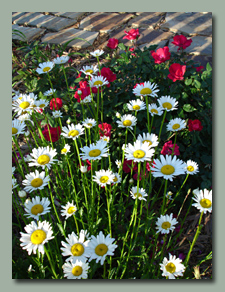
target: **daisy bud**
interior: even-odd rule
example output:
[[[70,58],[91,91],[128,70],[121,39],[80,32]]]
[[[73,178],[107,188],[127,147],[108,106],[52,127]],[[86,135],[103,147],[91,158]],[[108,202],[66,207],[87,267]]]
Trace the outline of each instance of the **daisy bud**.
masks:
[[[81,92],[83,91],[79,90],[77,91],[78,95],[81,95],[83,93]]]
[[[23,134],[27,137],[28,137],[30,133],[31,132],[27,131]]]
[[[118,111],[116,114],[117,119],[118,118],[122,117],[121,116],[121,115]]]
[[[31,271],[35,272],[35,271],[32,267],[32,266],[31,264],[28,268],[28,273],[33,272]]]
[[[122,133],[120,132],[117,134],[120,136],[122,136]]]
[[[23,191],[19,191],[18,194],[18,196],[21,198],[26,197],[26,192],[22,190]]]
[[[71,122],[71,119],[70,118],[65,122],[68,124],[72,123]]]
[[[134,182],[135,181],[131,178],[129,181],[130,184],[133,184]]]
[[[87,171],[87,166],[81,166],[80,169],[82,173],[86,173]]]

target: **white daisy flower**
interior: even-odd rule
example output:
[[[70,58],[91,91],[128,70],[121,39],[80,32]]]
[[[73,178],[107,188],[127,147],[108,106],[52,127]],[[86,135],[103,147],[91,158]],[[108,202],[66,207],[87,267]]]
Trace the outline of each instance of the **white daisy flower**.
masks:
[[[87,173],[87,166],[83,165],[85,166],[81,165],[80,167],[80,171],[83,173]]]
[[[91,103],[92,101],[91,95],[86,96],[83,100],[80,100],[80,103],[86,104],[87,103]]]
[[[135,110],[133,111],[138,111],[146,109],[146,105],[145,104],[142,100],[138,99],[136,100],[131,100],[128,104],[127,102],[128,109],[132,111]]]
[[[95,52],[90,52],[91,55],[95,57],[100,56],[105,52],[102,50],[98,50],[100,49],[93,51]]]
[[[18,186],[17,181],[15,178],[12,178],[12,189],[14,189]]]
[[[82,159],[83,160],[99,160],[103,157],[108,157],[108,152],[109,148],[107,148],[107,142],[103,140],[100,139],[100,140],[96,142],[96,144],[93,143],[89,146],[85,146],[82,148],[79,149],[84,153],[82,153],[80,155]]]
[[[170,191],[169,190],[166,194],[166,198],[170,200],[172,200],[172,195],[174,194]]]
[[[158,99],[158,101],[160,105],[160,107],[161,107],[168,112],[173,110],[177,110],[178,102],[175,98],[168,96],[162,96],[162,97]]]
[[[161,232],[161,234],[169,234],[169,232],[174,230],[175,228],[175,226],[173,226],[179,222],[174,218],[172,213],[169,215],[162,215],[157,219],[156,226],[157,224],[156,228],[158,229],[156,233]]]
[[[141,135],[139,134],[137,138],[137,140],[139,140],[143,143],[148,143],[149,147],[155,147],[159,144],[158,140],[158,136],[154,134],[144,133]]]
[[[67,219],[74,214],[75,214],[75,213],[77,210],[77,208],[73,201],[71,202],[73,203],[68,202],[65,206],[61,206],[62,208],[61,212],[61,216],[65,216],[66,218],[64,219]]]
[[[121,176],[117,173],[113,173],[115,177],[114,176],[113,183],[114,184],[122,183],[121,182]]]
[[[179,276],[183,276],[183,272],[185,271],[185,267],[182,263],[181,264],[182,260],[178,258],[176,258],[175,254],[173,257],[169,252],[169,260],[165,257],[164,256],[163,262],[158,265],[160,265],[160,269],[163,271],[162,276],[168,277],[168,279],[175,279],[175,277]]]
[[[58,161],[59,160],[53,158],[57,155],[57,153],[55,149],[50,149],[50,147],[48,146],[46,147],[41,147],[33,149],[31,155],[30,153],[31,159],[28,161],[31,162],[27,165],[32,166],[39,166],[43,168],[41,169],[45,169],[45,165],[48,169],[50,169],[53,163]]]
[[[177,132],[178,131],[182,130],[186,127],[186,123],[185,120],[183,120],[179,118],[177,118],[170,120],[170,121],[167,125],[167,131]]]
[[[73,140],[77,139],[80,135],[84,134],[84,129],[82,125],[80,124],[76,124],[78,125],[70,124],[72,125],[68,125],[68,127],[62,127],[62,131],[64,131],[60,134],[66,138],[73,139]]]
[[[135,126],[137,122],[137,118],[136,117],[129,114],[128,115],[124,115],[121,117],[121,121],[115,121],[118,123],[118,127],[127,128],[129,128],[133,130],[133,126]]]
[[[29,225],[26,225],[24,229],[25,229],[26,233],[20,232],[21,236],[20,241],[23,242],[19,245],[23,247],[22,248],[27,250],[29,255],[33,252],[35,255],[37,249],[40,253],[44,254],[44,244],[48,242],[50,240],[54,238],[52,228],[50,224],[46,221],[40,222],[39,220],[37,225],[33,220]]]
[[[38,196],[34,197],[36,198],[32,198],[32,200],[27,200],[24,205],[25,209],[25,212],[29,214],[24,214],[29,218],[33,218],[37,220],[37,221],[39,220],[39,216],[43,215],[49,212],[50,212],[50,206],[49,208],[50,202],[48,198],[41,198]]]
[[[35,107],[36,105],[35,109],[40,109],[45,110],[43,109],[49,105],[49,101],[48,101],[44,99],[39,99],[41,100],[36,100],[35,103]]]
[[[89,263],[92,259],[96,259],[96,263],[101,262],[101,264],[102,266],[104,262],[107,255],[112,256],[114,255],[114,252],[117,247],[117,245],[113,244],[113,243],[115,239],[114,238],[110,238],[110,234],[109,234],[105,237],[102,231],[101,230],[98,236],[96,237],[92,235],[91,238],[92,238],[89,244],[91,254],[90,256]]]
[[[106,136],[102,136],[99,138],[107,142],[107,144],[110,140],[110,137]]]
[[[121,168],[120,167],[122,163],[121,160],[116,160],[115,163],[117,166],[117,168]]]
[[[101,76],[93,76],[91,80],[89,81],[89,85],[92,89],[92,87],[96,87],[98,88],[108,84],[109,83],[105,77]]]
[[[55,64],[52,62],[43,62],[45,63],[40,63],[39,66],[40,67],[36,69],[36,71],[38,74],[42,74],[45,73],[45,74],[51,71],[53,68]]]
[[[47,185],[50,180],[49,176],[45,176],[45,171],[39,173],[39,171],[35,170],[36,171],[26,175],[25,176],[26,179],[22,181],[22,183],[25,187],[24,186],[24,190],[30,193],[36,190],[42,190]]]
[[[90,267],[89,264],[78,260],[77,259],[75,263],[70,262],[66,262],[63,266],[64,277],[67,277],[67,279],[87,279],[88,277],[88,271]]]
[[[150,161],[155,151],[154,149],[150,148],[149,144],[147,143],[143,143],[139,140],[138,140],[134,142],[134,145],[133,145],[129,143],[127,147],[125,149],[125,158],[128,160],[132,160],[135,162],[139,162]]]
[[[159,159],[155,159],[153,164],[154,166],[152,169],[152,175],[155,177],[162,177],[167,180],[173,181],[174,176],[179,176],[177,175],[185,174],[185,163],[181,160],[176,158],[178,157],[175,156],[171,157],[173,156],[166,155],[165,157],[162,155],[160,155],[160,161]]]
[[[62,118],[63,116],[61,111],[60,110],[56,110],[52,112],[53,119],[54,118]]]
[[[52,88],[47,91],[43,93],[45,94],[42,95],[47,96],[52,96],[56,90],[57,89],[53,89],[52,91]]]
[[[146,192],[143,188],[139,188],[138,193],[137,192],[137,185],[136,187],[132,187],[131,192],[130,190],[131,196],[133,199],[136,199],[138,195],[138,199],[140,200],[143,200],[148,201],[144,198],[148,196]]]
[[[25,94],[24,94],[19,93],[15,95],[12,99],[13,102],[17,100],[21,100],[26,97],[28,96]]]
[[[67,62],[68,62],[68,61],[70,58],[70,56],[66,55],[64,56],[58,57],[53,59],[53,63],[58,64],[63,64]]]
[[[89,75],[91,76],[97,72],[98,72],[98,68],[96,64],[95,66],[84,66],[80,71],[84,73],[85,75]]]
[[[82,123],[84,127],[88,128],[92,128],[92,127],[96,126],[97,123],[96,122],[94,119],[86,118]]]
[[[12,121],[12,136],[15,136],[20,134],[24,134],[26,125],[24,121],[21,121],[17,119],[16,119]]]
[[[99,170],[101,171],[96,171],[94,176],[93,174],[93,181],[97,182],[102,188],[104,185],[104,188],[107,184],[109,185],[114,182],[115,175],[111,172],[113,171],[107,170]]]
[[[212,211],[212,190],[210,191],[206,190],[208,189],[200,190],[196,189],[195,192],[193,200],[197,203],[192,204],[192,206],[195,206],[200,212],[204,212],[204,215],[207,211],[211,213]]]
[[[198,168],[198,164],[195,162],[191,160],[188,160],[186,164],[186,167],[185,167],[187,174],[189,174],[193,175],[197,173],[198,172],[199,172]]]
[[[61,150],[61,154],[65,154],[64,155],[68,153],[69,151],[70,153],[70,146],[71,145],[65,144],[64,148]]]
[[[148,82],[150,81],[145,81],[144,84],[139,84],[133,89],[133,93],[137,96],[149,96],[156,97],[158,96],[157,93],[159,90],[158,88],[157,90],[157,85],[154,83]]]
[[[148,105],[149,109],[149,112],[151,115],[152,116],[156,115],[161,116],[163,113],[163,109],[162,107],[158,107],[155,103],[150,104]]]
[[[82,230],[79,235],[79,237],[73,232],[67,236],[69,237],[67,239],[66,237],[66,242],[62,241],[61,242],[61,243],[63,247],[61,247],[63,257],[64,256],[69,256],[66,260],[66,262],[71,261],[74,263],[78,260],[85,262],[90,255],[90,251],[89,246],[90,240],[88,239],[86,240],[85,232]]]
[[[126,148],[128,147],[128,144],[123,144],[122,147],[123,152],[125,149]]]
[[[16,168],[16,167],[12,167],[12,174],[13,176]]]
[[[31,125],[34,125],[33,120],[32,122],[31,117],[29,113],[24,114],[20,115],[17,119],[21,122],[29,121],[33,124]]]
[[[17,99],[13,104],[12,106],[14,111],[18,114],[16,115],[19,116],[19,115],[31,112],[33,109],[32,107],[34,103],[34,99],[32,98],[28,95],[27,95],[21,99]]]

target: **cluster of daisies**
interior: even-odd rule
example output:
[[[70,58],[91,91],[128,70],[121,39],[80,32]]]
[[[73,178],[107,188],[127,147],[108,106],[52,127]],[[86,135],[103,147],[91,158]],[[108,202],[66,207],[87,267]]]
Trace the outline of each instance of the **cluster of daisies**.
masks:
[[[102,231],[96,236],[89,235],[87,230],[81,230],[79,234],[72,233],[66,238],[66,242],[62,241],[62,256],[68,257],[63,267],[64,275],[69,279],[87,279],[89,267],[88,261],[94,260],[103,264],[107,255],[112,256],[117,246],[113,243],[115,239],[109,235],[105,237]],[[158,136],[152,133],[143,133],[138,135],[133,143],[124,144],[122,149],[125,159],[136,163],[150,162],[152,176],[172,181],[178,175],[195,175],[198,171],[198,164],[190,159],[186,162],[179,159],[174,155],[161,155],[158,159],[154,159],[156,150],[160,141]],[[27,199],[24,204],[25,216],[35,219],[24,228],[26,233],[21,232],[21,247],[27,250],[29,255],[38,251],[44,255],[45,249],[45,243],[54,238],[51,224],[45,220],[41,222],[40,218],[51,211],[49,198],[37,196],[31,199]],[[175,98],[168,96],[163,96],[157,99],[158,105],[154,103],[145,105],[144,97],[158,97],[157,85],[147,81],[136,85],[133,91],[134,95],[141,98],[130,101],[127,105],[128,110],[134,111],[135,115],[129,114],[121,115],[117,113],[118,127],[133,130],[138,121],[136,112],[144,110],[153,117],[170,111],[177,110],[178,103]],[[86,135],[86,131],[98,126],[97,121],[91,118],[87,118],[79,124],[71,124],[62,127],[61,136],[69,141],[73,140],[77,148],[79,161],[88,160],[92,163],[110,156],[109,137],[101,136],[97,142],[81,147],[78,152],[77,140],[81,135]],[[59,160],[55,158],[57,151],[48,146],[35,148],[26,158],[29,167],[39,167],[42,171],[36,170],[26,175],[22,183],[25,189],[19,193],[22,198],[25,192],[31,193],[38,190],[43,191],[50,181],[48,172],[54,164]],[[41,112],[50,104],[46,99],[40,99],[32,93],[27,95],[18,93],[13,98],[13,110],[18,118],[12,121],[12,135],[25,134],[26,121],[33,123],[31,119],[32,113]],[[119,160],[114,161],[119,171],[114,173],[111,169],[101,169],[92,174],[92,181],[105,188],[110,185],[120,184],[122,178],[120,174],[124,164]],[[161,264],[162,275],[172,279],[178,276],[182,276],[185,268],[179,259],[169,253],[169,259],[165,258]],[[194,193],[194,206],[204,213],[212,211],[212,191],[196,189]],[[167,234],[173,231],[178,222],[172,213],[159,216],[156,223],[156,233]],[[98,70],[97,66],[85,66],[81,71],[89,77],[89,86],[97,88],[109,84],[105,77],[97,76]],[[55,58],[52,62],[41,63],[36,71],[40,74],[49,73],[56,64],[65,64],[69,59],[69,55]],[[174,118],[166,126],[168,131],[177,132],[186,128],[186,122],[179,118]],[[131,188],[130,194],[132,199],[147,201],[148,193],[138,185]],[[77,208],[73,201],[61,207],[61,215],[67,219],[76,214]],[[70,152],[71,146],[65,142],[60,154],[66,155]],[[62,118],[62,112],[54,110],[52,115],[56,118]],[[90,54],[97,58],[105,52],[98,50]],[[56,91],[51,89],[44,93],[44,96],[51,96]],[[18,187],[16,179],[12,177],[12,189]],[[87,165],[79,165],[82,173],[87,172]],[[82,103],[92,102],[92,98],[89,96],[84,99]],[[172,199],[171,195],[168,191],[167,198]],[[14,175],[15,168],[11,168]]]

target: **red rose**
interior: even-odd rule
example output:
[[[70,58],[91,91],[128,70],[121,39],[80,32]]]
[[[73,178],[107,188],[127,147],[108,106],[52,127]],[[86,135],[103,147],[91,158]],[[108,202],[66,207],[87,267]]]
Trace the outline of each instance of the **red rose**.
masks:
[[[126,34],[127,35],[122,38],[124,39],[133,40],[138,38],[140,36],[138,27],[137,29],[132,29],[128,32],[124,31]]]
[[[201,72],[204,68],[204,66],[198,66],[200,67],[196,67],[196,72]]]
[[[168,78],[169,78],[174,82],[178,80],[182,80],[185,78],[183,77],[186,71],[186,67],[185,65],[181,65],[177,63],[173,63],[175,64],[172,64],[169,68],[170,75],[169,73]]]
[[[80,101],[84,99],[86,97],[90,95],[90,87],[88,87],[88,85],[87,81],[80,81],[79,84],[80,86],[75,93],[74,96],[80,104]],[[79,96],[78,91],[81,91],[81,93]]]
[[[113,73],[109,68],[103,67],[101,70],[101,76],[102,76],[107,79],[108,82],[112,82],[116,80],[116,74]],[[106,87],[110,87],[110,83],[106,85],[108,86]]]
[[[45,125],[44,130],[42,132],[44,137],[47,141],[51,141],[52,139],[52,142],[54,142],[58,141],[60,136],[61,132],[60,126],[56,127],[52,127],[49,125]],[[50,134],[49,136],[49,132],[50,130]],[[48,129],[49,126],[49,131]],[[51,139],[50,138],[51,135]]]
[[[169,141],[163,145],[163,150],[162,148],[161,154],[165,155],[168,154],[172,154],[172,152],[173,146],[174,148],[174,150],[173,154],[177,156],[180,155],[179,148],[180,147],[176,144],[175,143],[175,148],[174,145],[174,143],[173,145],[171,140]]]
[[[170,55],[171,55],[169,51],[169,47],[165,46],[164,48],[160,48],[155,52],[156,51],[151,51],[151,54],[154,59],[156,64],[160,64],[170,59]]]
[[[62,107],[63,103],[62,104],[62,99],[58,98],[53,98],[52,100],[51,98],[50,105],[50,109],[53,110],[53,105],[56,111],[57,110],[58,110]]]
[[[197,118],[196,120],[189,120],[188,123],[189,130],[190,132],[193,131],[200,131],[204,128],[203,127],[201,124],[201,120],[200,122]]]
[[[113,49],[117,48],[118,44],[118,39],[114,38],[110,38],[108,41],[107,46],[112,49]]]
[[[97,126],[101,129],[99,131],[100,137],[107,136],[107,137],[111,137],[111,132],[112,126],[110,124],[104,123],[102,124],[100,124]]]
[[[133,48],[129,48],[129,51],[133,52],[135,49]],[[131,53],[131,55],[136,57],[136,54],[135,53]]]
[[[176,35],[175,37],[174,35],[173,41],[172,43],[176,46],[180,47],[177,49],[179,50],[180,48],[185,49],[189,46],[191,45],[192,41],[192,39],[187,40],[187,38],[183,35]]]

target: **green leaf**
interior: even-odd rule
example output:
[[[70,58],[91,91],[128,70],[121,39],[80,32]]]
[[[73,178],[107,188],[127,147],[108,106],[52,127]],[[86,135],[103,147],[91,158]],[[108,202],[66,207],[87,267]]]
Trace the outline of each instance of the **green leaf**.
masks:
[[[125,51],[126,49],[125,45],[123,43],[119,43],[118,46],[120,49]]]
[[[210,72],[211,70],[212,72],[212,68],[209,63],[207,63],[206,68],[206,70]]]
[[[137,61],[137,64],[140,65],[141,65],[143,61],[142,57],[139,57]]]
[[[190,84],[191,86],[192,80],[193,79],[186,79],[185,81],[185,85],[189,86]]]
[[[197,80],[196,79],[194,80],[195,86],[195,87],[199,89],[200,87],[201,89],[201,83]]]
[[[188,112],[192,112],[196,110],[191,104],[185,104],[183,107],[184,111]]]

